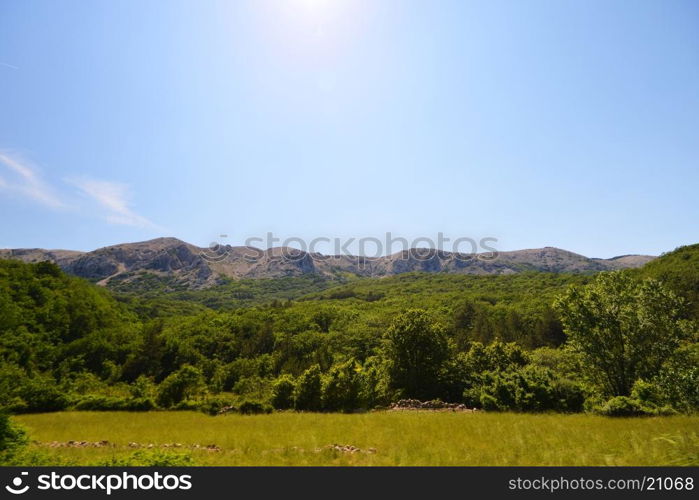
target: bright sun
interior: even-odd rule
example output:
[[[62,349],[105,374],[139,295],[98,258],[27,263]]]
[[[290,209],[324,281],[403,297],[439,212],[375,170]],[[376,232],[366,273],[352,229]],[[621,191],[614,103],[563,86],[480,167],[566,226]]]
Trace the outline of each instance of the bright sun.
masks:
[[[294,0],[300,7],[308,13],[315,14],[322,14],[332,10],[337,7],[341,0]]]

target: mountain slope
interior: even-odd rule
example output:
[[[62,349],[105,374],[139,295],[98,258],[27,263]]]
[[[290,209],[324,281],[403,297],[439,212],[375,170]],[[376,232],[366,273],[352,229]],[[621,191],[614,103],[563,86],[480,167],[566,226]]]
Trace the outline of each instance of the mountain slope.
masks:
[[[699,243],[680,247],[671,252],[667,252],[637,271],[641,276],[654,278],[662,282],[676,293],[684,298],[688,303],[691,316],[695,319],[699,318]]]
[[[471,256],[430,249],[410,249],[387,256],[374,258],[341,255],[331,256],[280,247],[264,250],[248,247],[221,246],[217,248],[201,248],[174,238],[159,238],[143,242],[121,244],[102,248],[89,252],[79,252],[62,250],[22,249],[0,250],[0,259],[17,259],[27,262],[53,261],[67,272],[110,287],[132,284],[137,288],[140,282],[155,281],[165,283],[168,288],[181,289],[208,288],[228,278],[272,278],[313,274],[328,276],[347,273],[359,276],[387,276],[416,271],[482,275],[495,274],[510,274],[525,271],[565,272],[580,273],[638,267],[654,258],[638,255],[617,257],[612,259],[594,259],[552,247],[505,252],[500,252],[495,258],[485,255]]]

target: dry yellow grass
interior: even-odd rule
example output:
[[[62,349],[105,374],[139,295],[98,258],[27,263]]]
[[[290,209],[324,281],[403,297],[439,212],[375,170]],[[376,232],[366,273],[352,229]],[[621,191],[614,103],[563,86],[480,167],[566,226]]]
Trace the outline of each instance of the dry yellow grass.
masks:
[[[699,465],[699,417],[690,416],[626,419],[614,419],[589,415],[404,412],[378,412],[355,415],[278,413],[270,415],[248,416],[233,415],[213,417],[191,412],[120,413],[116,412],[65,412],[18,416],[17,420],[27,428],[35,446],[56,457],[83,464],[88,464],[127,456],[135,450],[127,445],[134,442],[159,448],[164,444],[179,443],[184,446],[175,453],[190,453],[197,465],[509,465],[581,466],[604,465]],[[50,448],[44,443],[78,441],[109,441],[110,446],[102,448]],[[354,453],[327,448],[332,444],[351,445],[361,450]],[[203,445],[216,444],[221,450],[216,452],[191,449],[196,444]]]

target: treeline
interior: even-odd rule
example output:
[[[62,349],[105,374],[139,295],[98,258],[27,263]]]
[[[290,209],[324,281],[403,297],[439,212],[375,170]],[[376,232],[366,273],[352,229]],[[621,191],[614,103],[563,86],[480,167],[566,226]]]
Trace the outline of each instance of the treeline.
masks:
[[[190,292],[176,298],[118,296],[63,273],[51,263],[28,264],[12,261],[0,261],[0,406],[14,412],[54,411],[63,409],[102,410],[198,409],[215,414],[225,408],[248,413],[290,409],[305,411],[351,411],[383,407],[400,398],[437,399],[489,410],[536,411],[597,411],[608,414],[651,414],[695,411],[699,405],[699,356],[693,290],[687,290],[687,272],[697,274],[696,265],[674,276],[666,267],[674,268],[677,256],[670,254],[665,267],[660,258],[650,270],[583,276],[536,273],[505,276],[404,275],[382,280],[359,279],[300,297],[255,302],[254,286],[243,299],[251,304],[231,310],[214,310],[198,299],[221,305],[214,290]],[[308,279],[297,286],[291,280],[278,287],[285,293],[309,288]],[[663,273],[663,283],[646,278]],[[270,283],[261,296],[270,299]]]

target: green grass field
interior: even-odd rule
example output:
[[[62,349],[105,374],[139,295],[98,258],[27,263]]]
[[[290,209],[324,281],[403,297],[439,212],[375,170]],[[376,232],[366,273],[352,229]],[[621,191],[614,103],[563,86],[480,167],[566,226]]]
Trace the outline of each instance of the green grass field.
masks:
[[[92,464],[126,457],[134,453],[133,443],[170,453],[189,454],[197,465],[548,465],[552,466],[567,465],[699,465],[699,416],[689,416],[625,419],[613,419],[588,415],[404,412],[377,412],[351,415],[282,413],[254,416],[233,415],[213,417],[191,412],[120,413],[116,412],[64,412],[19,416],[15,418],[29,431],[33,447],[59,460],[82,464]],[[110,443],[102,447],[68,447],[55,444],[71,441],[99,442],[104,440]],[[333,444],[350,445],[360,449],[354,452],[331,448]],[[217,445],[218,451],[200,449],[195,446]],[[177,442],[182,446],[174,450],[162,446]]]

